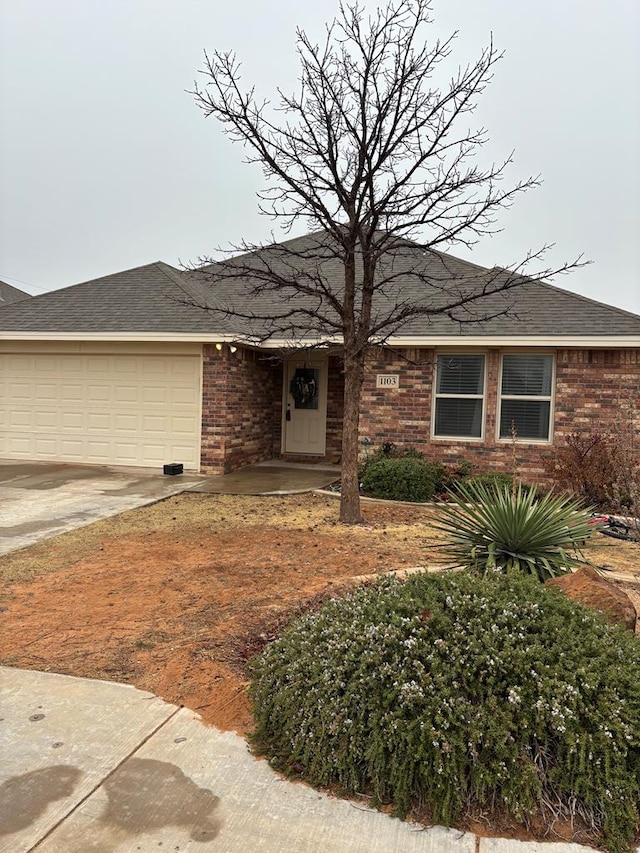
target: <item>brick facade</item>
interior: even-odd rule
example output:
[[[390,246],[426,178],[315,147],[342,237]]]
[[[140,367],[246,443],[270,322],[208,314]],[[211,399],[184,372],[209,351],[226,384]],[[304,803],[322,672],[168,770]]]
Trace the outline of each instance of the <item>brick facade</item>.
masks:
[[[201,471],[209,473],[226,473],[273,457],[275,441],[279,442],[281,386],[281,368],[275,367],[262,353],[242,348],[233,353],[226,344],[219,350],[213,345],[204,345],[203,352]]]
[[[468,460],[483,470],[513,471],[514,461],[520,474],[529,481],[544,484],[547,480],[542,461],[550,451],[550,444],[520,442],[514,446],[510,440],[497,440],[496,433],[501,350],[493,349],[485,350],[487,375],[484,420],[484,437],[478,441],[431,439],[432,395],[436,351],[432,349],[413,349],[400,351],[378,350],[369,360],[362,396],[360,427],[361,438],[370,438],[376,447],[388,440],[399,446],[413,446],[430,459],[456,464]],[[565,436],[577,429],[604,430],[613,423],[620,408],[620,401],[640,401],[640,350],[561,350],[556,351],[556,375],[552,446],[557,446]],[[377,373],[398,374],[401,380],[398,390],[376,389]],[[636,431],[640,432],[640,406],[637,407]]]
[[[430,459],[456,464],[469,460],[481,470],[513,470],[514,456],[520,474],[531,482],[545,483],[544,456],[550,452],[550,444],[519,442],[514,447],[511,441],[496,439],[501,350],[486,349],[486,387],[483,438],[476,441],[431,438],[432,396],[436,350],[432,348],[395,350],[379,348],[368,359],[361,403],[360,438],[371,440],[376,447],[389,440],[400,446],[413,446]],[[261,353],[241,348],[235,353],[206,344],[203,359],[202,470],[210,472],[228,472],[259,461],[281,457],[283,367]],[[640,401],[640,350],[600,350],[558,349],[555,354],[555,385],[553,427],[553,447],[576,428],[602,432],[614,422],[622,401]],[[340,462],[344,382],[340,357],[331,355],[328,367],[327,422],[327,444],[325,457],[284,457],[301,461]],[[376,388],[376,374],[399,374],[398,390]],[[640,419],[640,404],[635,412]]]

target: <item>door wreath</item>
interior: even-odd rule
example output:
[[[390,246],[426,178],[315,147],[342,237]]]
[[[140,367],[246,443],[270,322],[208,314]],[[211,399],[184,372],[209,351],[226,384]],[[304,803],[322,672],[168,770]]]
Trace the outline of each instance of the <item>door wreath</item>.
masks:
[[[296,408],[317,408],[317,389],[316,370],[305,368],[296,368],[295,374],[290,383],[290,393],[294,400]]]

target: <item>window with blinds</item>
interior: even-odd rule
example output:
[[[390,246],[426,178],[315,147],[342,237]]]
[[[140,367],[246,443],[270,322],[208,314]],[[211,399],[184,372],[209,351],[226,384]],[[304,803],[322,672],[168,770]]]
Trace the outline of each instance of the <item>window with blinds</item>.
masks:
[[[433,433],[435,437],[482,438],[483,424],[485,373],[485,355],[473,354],[452,354],[437,356],[436,369],[434,425]]]
[[[504,354],[502,361],[499,430],[499,438],[511,438],[514,428],[517,440],[548,441],[551,433],[551,413],[553,370],[553,356],[532,354]]]

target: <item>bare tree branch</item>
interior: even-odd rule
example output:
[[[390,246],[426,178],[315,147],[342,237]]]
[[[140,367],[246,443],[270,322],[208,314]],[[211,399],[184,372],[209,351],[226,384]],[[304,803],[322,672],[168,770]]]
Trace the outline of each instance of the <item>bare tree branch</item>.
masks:
[[[259,194],[259,207],[288,233],[301,222],[315,234],[281,243],[237,246],[238,254],[218,260],[203,256],[191,269],[202,277],[203,308],[219,315],[246,340],[309,343],[338,340],[342,345],[345,379],[345,414],[343,428],[343,520],[357,521],[357,431],[360,392],[367,350],[404,333],[412,324],[446,318],[457,328],[486,322],[514,311],[513,293],[520,287],[581,266],[581,258],[553,270],[539,267],[547,247],[535,250],[510,267],[487,270],[459,263],[442,251],[457,245],[471,247],[483,236],[497,232],[496,216],[540,181],[537,177],[505,183],[513,155],[486,167],[479,166],[477,155],[488,140],[486,129],[468,125],[502,55],[491,41],[474,62],[457,67],[447,81],[443,73],[455,46],[456,33],[443,40],[429,40],[430,0],[392,0],[369,16],[357,2],[341,4],[338,17],[327,27],[324,40],[317,44],[303,31],[297,31],[297,49],[301,70],[297,92],[278,91],[276,103],[259,99],[254,88],[243,88],[240,64],[233,53],[206,53],[201,83],[195,82],[192,94],[203,113],[220,121],[226,135],[244,145],[248,161],[261,164],[266,185]]]

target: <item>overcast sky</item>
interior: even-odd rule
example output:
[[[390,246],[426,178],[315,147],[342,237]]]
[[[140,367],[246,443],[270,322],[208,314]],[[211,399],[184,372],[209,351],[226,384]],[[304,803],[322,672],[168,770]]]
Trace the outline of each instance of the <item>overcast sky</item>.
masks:
[[[259,168],[246,165],[242,148],[226,139],[214,119],[205,119],[185,90],[192,87],[205,49],[234,49],[244,63],[243,78],[269,97],[277,84],[291,91],[296,81],[295,25],[320,36],[323,23],[336,15],[338,0],[232,0],[0,0],[0,279],[35,294],[160,259],[175,265],[229,244],[267,239],[274,224],[257,213],[256,192],[263,184]],[[454,57],[462,63],[475,59],[492,34],[496,45],[507,52],[476,114],[492,135],[487,154],[498,160],[515,150],[514,179],[540,173],[545,181],[500,218],[501,234],[482,241],[472,252],[453,251],[484,265],[508,265],[544,243],[556,243],[546,265],[559,265],[583,252],[594,264],[553,282],[578,293],[640,314],[640,1],[627,0],[434,0],[433,37],[460,30]]]

